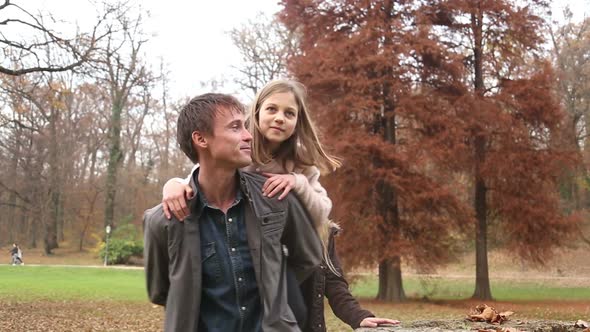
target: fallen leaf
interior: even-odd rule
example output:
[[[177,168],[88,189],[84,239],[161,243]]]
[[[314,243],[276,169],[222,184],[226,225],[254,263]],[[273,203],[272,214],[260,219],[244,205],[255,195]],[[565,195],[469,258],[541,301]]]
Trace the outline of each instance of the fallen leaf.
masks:
[[[590,328],[590,324],[587,322],[582,320],[578,320],[575,324],[575,327],[580,328]]]
[[[468,315],[467,319],[471,321],[476,321],[487,322],[493,324],[500,324],[509,319],[507,318],[515,313],[511,311],[507,311],[499,313],[492,307],[488,306],[485,304],[480,304],[482,305],[477,305],[474,309],[470,310],[470,314]]]
[[[506,312],[502,312],[498,315],[503,316],[503,318],[507,318],[515,313],[512,311],[504,311]]]

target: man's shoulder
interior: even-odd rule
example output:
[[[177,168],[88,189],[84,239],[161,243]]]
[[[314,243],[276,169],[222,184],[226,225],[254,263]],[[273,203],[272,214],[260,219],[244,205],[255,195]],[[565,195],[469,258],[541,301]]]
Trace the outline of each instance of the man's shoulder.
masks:
[[[290,204],[299,204],[297,196],[291,191],[283,200],[278,200],[279,194],[271,198],[262,195],[262,188],[267,179],[268,178],[257,173],[242,171],[242,177],[246,183],[246,188],[248,188],[248,195],[251,199],[258,215],[282,211],[286,210]]]
[[[144,223],[144,227],[150,226],[153,225],[164,225],[169,222],[164,213],[163,206],[161,203],[149,209],[145,210],[143,215]]]
[[[251,186],[256,187],[261,189],[265,182],[267,178],[264,176],[258,173],[249,171],[241,171],[242,178],[250,184]]]

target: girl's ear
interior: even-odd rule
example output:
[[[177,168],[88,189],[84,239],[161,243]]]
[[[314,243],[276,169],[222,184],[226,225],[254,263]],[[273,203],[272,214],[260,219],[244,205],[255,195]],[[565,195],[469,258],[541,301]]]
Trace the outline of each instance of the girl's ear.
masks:
[[[192,134],[192,141],[194,145],[199,147],[202,148],[207,148],[208,144],[207,140],[200,132],[196,131],[195,130]]]

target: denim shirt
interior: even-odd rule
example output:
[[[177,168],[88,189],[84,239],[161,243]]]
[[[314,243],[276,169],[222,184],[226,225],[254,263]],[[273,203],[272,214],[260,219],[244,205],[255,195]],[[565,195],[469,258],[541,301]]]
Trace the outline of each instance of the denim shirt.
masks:
[[[198,190],[198,197],[202,210],[199,220],[200,230],[202,277],[202,295],[199,331],[217,331],[254,332],[261,331],[261,321],[262,313],[260,297],[247,238],[244,214],[244,206],[247,202],[239,189],[236,199],[225,215],[218,207],[210,206],[202,193]]]

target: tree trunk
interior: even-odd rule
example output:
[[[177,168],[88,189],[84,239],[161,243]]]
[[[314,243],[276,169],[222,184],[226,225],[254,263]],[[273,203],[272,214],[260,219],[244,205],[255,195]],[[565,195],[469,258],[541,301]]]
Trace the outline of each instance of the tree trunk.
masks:
[[[37,226],[32,218],[29,218],[29,212],[24,213],[23,211],[22,219],[22,223],[28,225],[28,237],[27,235],[29,249],[30,248],[37,248],[37,237],[38,235],[37,230]]]
[[[105,190],[105,207],[104,226],[110,225],[113,226],[114,212],[114,207],[117,188],[117,175],[118,167],[122,159],[122,153],[120,145],[121,125],[122,101],[117,101],[113,104],[111,117],[109,135],[109,159],[107,171],[107,176]]]
[[[14,151],[9,170],[8,169],[9,179],[11,182],[11,187],[12,191],[9,193],[8,202],[7,224],[9,237],[8,240],[14,242],[17,237],[16,230],[16,207],[17,199],[16,190],[17,178],[19,164],[19,160],[21,156],[21,146],[22,144],[21,139],[20,130],[15,130],[15,144]]]
[[[165,122],[165,132],[166,134],[164,138],[163,157],[160,163],[160,169],[159,184],[163,186],[165,182],[169,177],[169,147],[171,136],[171,121],[167,121],[168,119],[167,102],[167,89],[166,85],[167,81],[165,75],[162,81],[162,105]],[[161,71],[163,74],[163,67],[161,67]]]
[[[65,223],[64,206],[64,201],[63,188],[60,184],[60,196],[58,204],[58,209],[57,222],[58,230],[57,234],[58,242],[61,242],[65,240],[64,230],[66,227]]]
[[[10,189],[14,190],[9,193],[8,202],[7,224],[9,237],[8,240],[14,242],[18,234],[16,234],[16,210],[17,196],[15,192],[16,188],[15,185]],[[11,165],[11,170],[10,170],[12,182],[14,184],[16,183],[16,173],[17,163],[16,158],[13,161],[13,165]]]
[[[481,173],[481,168],[485,160],[486,148],[487,143],[485,138],[482,133],[476,132],[474,134],[475,165],[474,169],[475,177],[475,197],[474,202],[477,222],[476,229],[476,283],[473,298],[484,300],[491,300],[492,298],[489,277],[487,251],[487,189]],[[474,86],[477,98],[484,98],[483,64],[483,41],[482,37],[483,21],[483,14],[480,7],[479,10],[471,15],[472,28],[474,32]]]
[[[475,193],[475,206],[477,223],[476,230],[476,283],[473,298],[483,300],[491,300],[492,298],[489,277],[487,251],[487,220],[486,189],[485,184],[480,176],[476,176]],[[476,160],[483,158],[483,146],[485,146],[485,139],[479,136],[476,140]],[[479,173],[479,166],[481,161],[476,161],[476,174]]]
[[[60,201],[59,179],[58,175],[59,169],[59,162],[57,140],[57,110],[53,109],[52,108],[49,122],[50,132],[49,142],[50,146],[48,147],[49,155],[49,160],[50,198],[49,217],[46,221],[45,227],[44,246],[45,254],[49,255],[52,254],[52,249],[58,248],[57,234],[58,230],[59,207]]]
[[[401,256],[395,256],[391,258],[382,260],[379,264],[379,292],[377,298],[384,301],[395,302],[401,302],[406,299],[402,281],[401,266]],[[394,232],[392,238],[399,238],[401,233],[399,217],[399,209],[396,190],[389,184],[384,182],[378,188],[381,198],[380,209],[384,224],[384,231],[389,233]],[[381,111],[383,136],[385,141],[391,144],[396,144],[396,129],[395,104],[393,98],[391,85],[387,79],[392,76],[392,69],[388,68],[382,73],[386,79],[381,91],[382,107]],[[389,2],[387,7],[393,10],[393,2]]]
[[[382,260],[379,264],[379,290],[377,296],[378,300],[389,302],[402,302],[406,300],[405,293],[403,287],[401,271],[401,260],[399,256],[397,256],[388,260]]]

